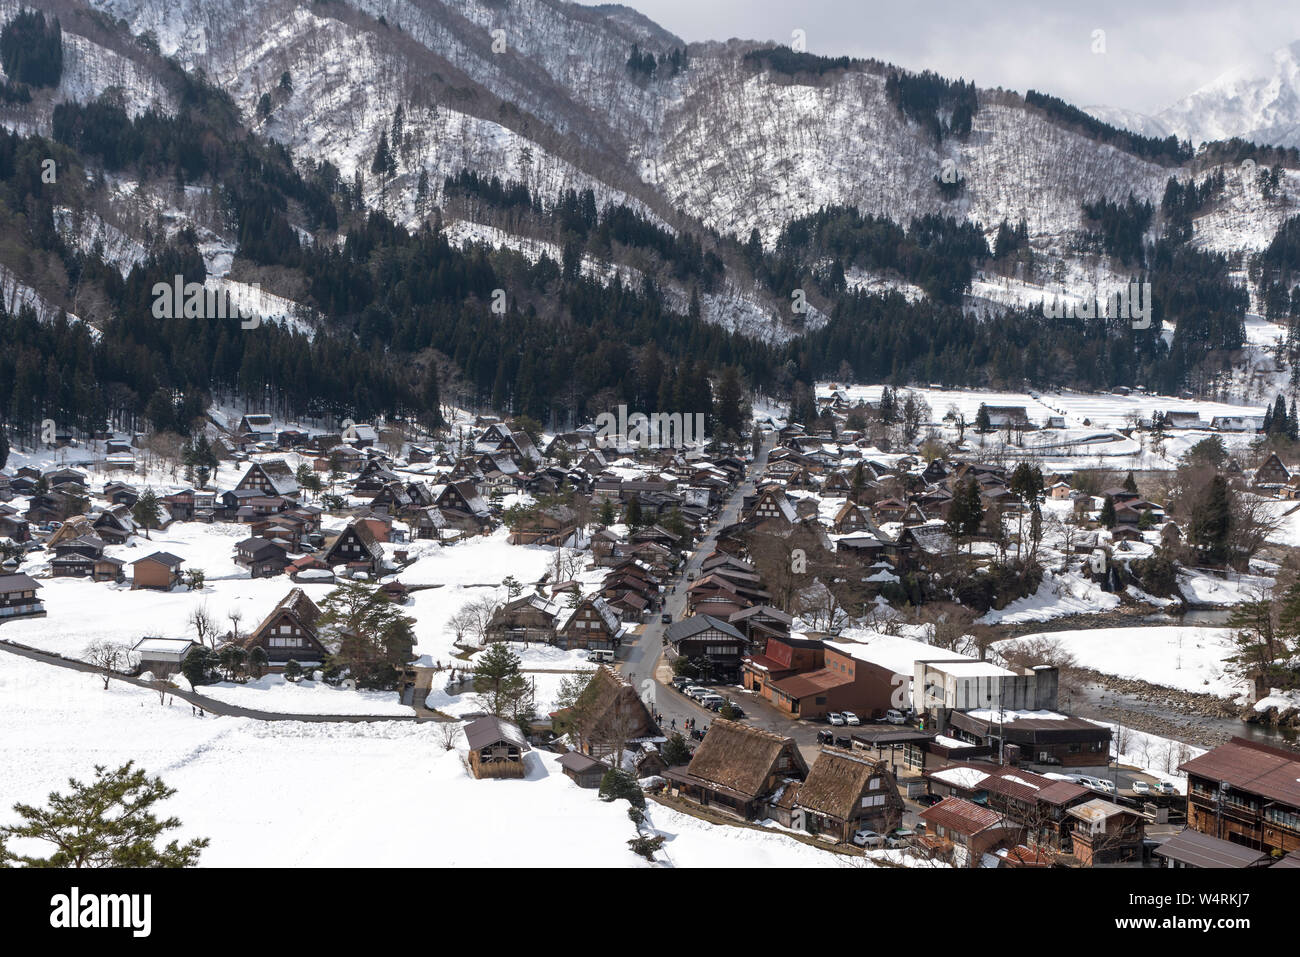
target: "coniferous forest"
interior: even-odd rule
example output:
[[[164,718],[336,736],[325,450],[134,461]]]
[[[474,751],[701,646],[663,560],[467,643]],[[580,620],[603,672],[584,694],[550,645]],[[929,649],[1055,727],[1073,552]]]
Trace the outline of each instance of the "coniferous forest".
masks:
[[[179,108],[172,117],[150,110],[133,118],[110,93],[91,103],[55,106],[52,141],[10,132],[0,136],[0,219],[8,237],[28,249],[38,274],[65,302],[94,301],[101,306],[95,330],[73,320],[42,324],[29,309],[0,317],[8,347],[0,358],[0,416],[21,436],[45,417],[86,429],[104,421],[187,432],[214,395],[231,395],[292,415],[369,417],[382,412],[410,414],[436,424],[444,400],[557,422],[572,421],[619,402],[646,408],[710,408],[710,382],[722,369],[738,369],[749,387],[782,396],[823,376],[967,386],[1106,388],[1138,382],[1172,393],[1196,374],[1221,368],[1244,341],[1245,293],[1230,281],[1228,259],[1190,246],[1191,217],[1222,190],[1222,175],[1187,184],[1171,179],[1159,211],[1165,229],[1152,241],[1153,205],[1099,198],[1079,209],[1085,250],[1112,257],[1154,288],[1155,318],[1177,317],[1172,343],[1118,320],[1049,320],[1033,309],[1009,309],[974,322],[962,303],[976,268],[1032,259],[1024,223],[999,223],[991,248],[981,225],[931,214],[903,224],[844,205],[827,207],[787,223],[775,244],[692,229],[669,230],[626,204],[599,207],[590,189],[542,196],[528,185],[468,170],[445,180],[444,202],[487,211],[556,241],[559,259],[448,243],[436,214],[414,232],[364,205],[360,186],[328,162],[295,164],[286,149],[247,130],[228,95],[175,67]],[[207,273],[192,229],[162,238],[124,276],[93,250],[73,250],[54,227],[55,210],[91,207],[107,173],[209,188],[238,238],[238,256],[315,311],[315,322],[242,329],[238,320],[155,319],[151,310],[156,282],[203,282]],[[718,291],[730,267],[747,270],[778,304],[800,288],[819,295],[826,323],[785,344],[753,338],[703,321],[699,297]],[[889,98],[910,120],[934,126],[935,137],[964,136],[978,104],[973,85],[899,71],[888,75]],[[48,45],[59,25],[25,13],[6,28],[0,47],[9,74],[45,83],[61,62]],[[1300,288],[1292,289],[1300,247],[1292,218],[1261,257],[1274,314],[1300,316]],[[854,290],[845,275],[854,268],[894,276],[925,291],[924,300]],[[583,272],[583,256],[607,260],[614,249],[645,266],[640,284]],[[826,71],[849,64],[767,49],[750,56],[773,69]],[[1124,139],[1119,146],[1160,159],[1181,159],[1177,145]],[[54,156],[63,171],[54,184],[43,180],[41,162]],[[690,289],[689,304],[668,295],[658,278]],[[1035,106],[1060,113],[1052,99],[1030,94]],[[1092,135],[1108,138],[1110,128],[1087,126]],[[339,243],[306,240],[338,232]]]

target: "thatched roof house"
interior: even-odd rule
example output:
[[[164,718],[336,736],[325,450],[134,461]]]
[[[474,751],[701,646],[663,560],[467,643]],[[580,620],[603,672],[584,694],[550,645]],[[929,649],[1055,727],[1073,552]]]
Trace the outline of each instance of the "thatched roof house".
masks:
[[[751,820],[765,812],[767,802],[789,780],[804,780],[808,774],[808,768],[793,739],[724,719],[714,720],[686,769],[668,769],[664,774],[682,796]]]
[[[904,807],[894,776],[887,765],[856,752],[839,748],[823,747],[797,795],[796,809],[803,809],[803,827],[813,833],[832,834],[842,841],[848,841],[856,830],[866,828],[883,834],[900,826]]]
[[[572,707],[552,714],[556,729],[562,728],[570,734],[578,750],[599,760],[613,755],[616,762],[621,762],[623,752],[644,740],[663,740],[662,733],[649,710],[630,683],[610,668],[601,665],[596,671],[576,703]]]

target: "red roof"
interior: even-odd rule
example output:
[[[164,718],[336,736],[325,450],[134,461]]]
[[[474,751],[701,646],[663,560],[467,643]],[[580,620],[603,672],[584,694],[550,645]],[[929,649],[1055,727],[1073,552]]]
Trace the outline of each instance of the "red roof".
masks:
[[[1004,819],[999,813],[960,798],[948,797],[917,815],[929,825],[940,826],[960,834],[975,835],[1003,823]]]

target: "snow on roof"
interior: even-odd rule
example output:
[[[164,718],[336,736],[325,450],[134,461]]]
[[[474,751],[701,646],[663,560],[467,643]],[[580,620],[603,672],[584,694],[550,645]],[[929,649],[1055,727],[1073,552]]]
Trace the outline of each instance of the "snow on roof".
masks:
[[[191,639],[174,638],[146,637],[141,639],[134,645],[132,650],[144,654],[170,654],[175,655],[185,652],[194,643]]]
[[[933,773],[931,777],[947,784],[969,790],[974,788],[990,776],[986,772],[970,767],[951,767]]]
[[[824,646],[861,661],[876,665],[896,673],[912,675],[916,660],[951,659],[951,664],[962,664],[965,657],[955,652],[949,652],[924,642],[899,636],[875,634],[864,642],[826,641]],[[972,659],[967,659],[972,663],[979,664]]]
[[[947,661],[936,663],[935,669],[956,677],[1016,677],[1015,673],[1007,669],[988,662],[973,660],[966,661]]]
[[[1008,723],[1019,720],[1067,720],[1067,716],[1048,710],[1033,711],[1029,710],[1019,710],[975,709],[966,713],[971,717],[980,721],[1003,723]]]

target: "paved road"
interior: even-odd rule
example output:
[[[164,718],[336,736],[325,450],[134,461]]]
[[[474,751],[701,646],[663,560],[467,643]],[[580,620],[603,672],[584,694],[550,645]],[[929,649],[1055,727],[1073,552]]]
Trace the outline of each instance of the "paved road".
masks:
[[[433,718],[422,719],[414,715],[358,715],[290,714],[263,711],[245,708],[210,698],[204,695],[169,686],[167,693],[197,706],[214,715],[243,717],[266,721],[344,722],[350,723],[367,722],[437,720]],[[0,641],[0,651],[6,652],[67,669],[102,676],[102,672],[92,664],[63,657],[6,641]],[[128,676],[115,674],[110,678],[157,692],[157,687],[152,683]]]
[[[678,730],[683,730],[686,718],[693,718],[702,730],[717,716],[663,683],[656,673],[664,647],[663,638],[666,627],[657,616],[643,627],[639,639],[621,648],[620,670],[635,686],[652,695],[655,709],[663,714],[665,729],[672,731],[674,719]],[[756,478],[765,468],[768,455],[775,444],[776,435],[768,436],[754,461],[750,463],[746,476],[725,503],[676,579],[667,582],[671,590],[665,595],[662,612],[670,613],[674,622],[685,616],[689,572],[698,572],[703,562],[713,551],[718,530],[734,523],[739,519],[744,497],[754,491]],[[741,692],[733,696],[749,714],[751,697]],[[783,726],[770,728],[789,734],[789,721],[785,720]],[[655,681],[651,687],[642,684],[648,679]],[[760,719],[749,723],[766,726]]]

